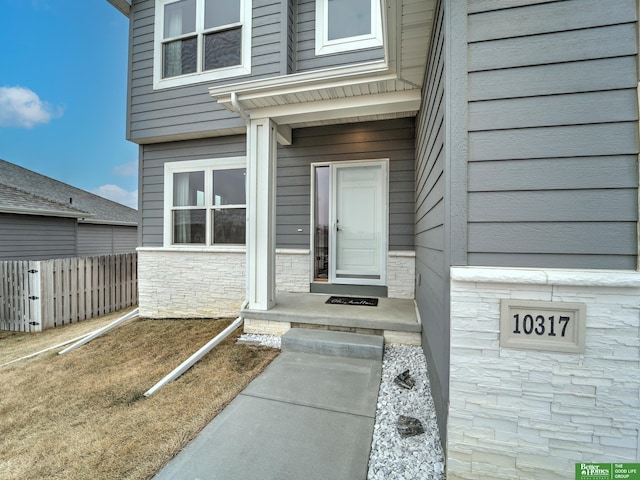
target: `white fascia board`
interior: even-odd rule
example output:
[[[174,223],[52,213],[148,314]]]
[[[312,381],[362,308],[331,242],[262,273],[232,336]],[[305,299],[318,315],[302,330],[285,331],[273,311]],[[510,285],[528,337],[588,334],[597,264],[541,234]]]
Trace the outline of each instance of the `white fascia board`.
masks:
[[[108,2],[124,15],[127,17],[131,16],[130,15],[131,9],[131,3],[126,0],[107,0]]]
[[[280,125],[290,125],[299,123],[330,120],[405,112],[417,112],[421,104],[421,93],[419,89],[410,90],[352,97],[330,100],[325,100],[255,109],[251,110],[251,119],[270,118]]]
[[[339,67],[287,75],[209,88],[210,95],[220,103],[231,103],[231,92],[236,93],[240,101],[268,96],[283,95],[320,88],[329,88],[367,82],[396,79],[397,75],[389,70],[388,64],[384,60],[343,67]]]

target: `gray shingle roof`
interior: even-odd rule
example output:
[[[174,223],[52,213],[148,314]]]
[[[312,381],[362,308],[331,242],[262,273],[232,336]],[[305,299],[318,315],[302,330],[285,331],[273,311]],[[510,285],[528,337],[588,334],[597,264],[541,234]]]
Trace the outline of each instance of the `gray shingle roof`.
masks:
[[[0,210],[11,211],[17,211],[21,209],[33,213],[39,212],[50,215],[56,213],[65,216],[84,218],[87,222],[137,225],[138,214],[136,210],[80,189],[0,159],[0,205]]]
[[[25,213],[32,214],[37,213],[45,215],[80,218],[88,216],[87,212],[83,212],[66,205],[48,200],[0,183],[0,211],[15,213]]]

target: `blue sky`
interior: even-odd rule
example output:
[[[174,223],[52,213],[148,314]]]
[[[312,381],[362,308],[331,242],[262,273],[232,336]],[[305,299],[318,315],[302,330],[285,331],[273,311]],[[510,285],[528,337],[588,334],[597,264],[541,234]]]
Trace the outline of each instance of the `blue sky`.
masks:
[[[128,19],[105,0],[0,0],[0,158],[10,162],[133,207],[137,207],[137,146],[125,139],[128,44]]]

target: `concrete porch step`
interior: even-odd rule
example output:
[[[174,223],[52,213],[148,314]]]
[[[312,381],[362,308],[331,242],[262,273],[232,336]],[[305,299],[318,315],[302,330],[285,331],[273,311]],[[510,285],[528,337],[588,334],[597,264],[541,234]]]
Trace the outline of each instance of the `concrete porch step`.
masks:
[[[383,336],[363,334],[301,328],[292,328],[282,336],[282,352],[287,351],[303,353],[307,353],[382,361],[384,342]]]
[[[376,335],[383,335],[386,343],[398,343],[416,345],[421,345],[421,326],[414,300],[409,299],[379,298],[378,307],[326,304],[329,295],[297,293],[278,293],[275,306],[268,310],[260,310],[244,309],[241,314],[245,319],[245,332],[282,335],[291,328],[306,328]]]

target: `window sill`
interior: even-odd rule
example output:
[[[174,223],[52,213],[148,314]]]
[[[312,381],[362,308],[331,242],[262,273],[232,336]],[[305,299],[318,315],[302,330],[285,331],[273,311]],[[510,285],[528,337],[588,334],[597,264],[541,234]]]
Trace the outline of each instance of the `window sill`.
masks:
[[[173,246],[155,247],[138,247],[136,251],[143,252],[165,252],[188,253],[246,253],[246,246],[243,245],[235,246],[185,246],[171,245]]]
[[[213,71],[189,74],[172,77],[163,79],[159,78],[159,72],[155,72],[154,78],[153,89],[156,90],[185,86],[205,82],[212,82],[225,79],[249,75],[252,72],[250,66],[238,66],[236,67],[230,67]]]
[[[377,36],[367,36],[362,38],[358,37],[348,38],[342,40],[330,42],[323,42],[320,40],[317,41],[315,51],[316,56],[328,55],[332,54],[350,52],[366,49],[375,48],[380,48],[384,46],[382,39]]]

